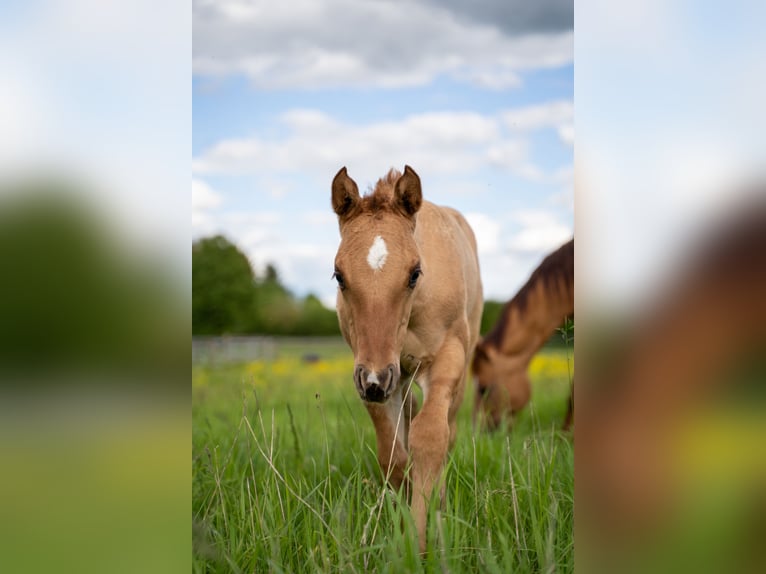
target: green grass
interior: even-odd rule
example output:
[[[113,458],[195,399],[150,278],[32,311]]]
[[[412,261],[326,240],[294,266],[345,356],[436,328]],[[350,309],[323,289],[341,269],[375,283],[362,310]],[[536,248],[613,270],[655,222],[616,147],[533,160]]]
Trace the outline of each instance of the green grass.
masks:
[[[474,434],[471,425],[472,392],[469,385],[459,416],[458,438],[447,465],[445,506],[441,509],[436,496],[429,513],[428,554],[419,556],[411,515],[399,496],[384,487],[375,454],[374,429],[351,381],[353,359],[347,350],[327,344],[314,348],[307,343],[300,347],[285,347],[276,360],[234,366],[193,368],[193,568],[195,572],[573,572],[573,447],[569,436],[558,431],[565,413],[569,384],[566,351],[546,351],[532,364],[533,401],[519,417],[512,433]],[[313,364],[301,363],[302,354],[318,353],[324,360]]]

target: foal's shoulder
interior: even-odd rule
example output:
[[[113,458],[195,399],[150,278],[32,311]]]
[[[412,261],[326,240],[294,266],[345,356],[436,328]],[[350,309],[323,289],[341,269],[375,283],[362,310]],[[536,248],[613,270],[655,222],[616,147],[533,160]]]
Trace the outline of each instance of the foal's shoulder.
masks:
[[[438,219],[452,223],[458,223],[465,222],[465,219],[460,212],[453,208],[447,206],[437,205],[425,200],[421,208],[421,212],[435,219]]]

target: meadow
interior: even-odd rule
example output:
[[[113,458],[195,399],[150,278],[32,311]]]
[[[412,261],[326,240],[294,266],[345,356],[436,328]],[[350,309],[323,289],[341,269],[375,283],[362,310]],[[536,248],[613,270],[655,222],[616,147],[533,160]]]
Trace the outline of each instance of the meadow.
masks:
[[[309,342],[280,345],[276,358],[233,365],[192,366],[193,572],[572,572],[574,568],[573,515],[573,446],[570,434],[559,431],[565,414],[573,361],[570,349],[544,350],[530,364],[533,400],[518,417],[511,432],[485,433],[471,429],[472,387],[469,381],[459,416],[458,438],[447,465],[445,506],[435,497],[429,512],[428,553],[420,557],[411,516],[401,496],[385,487],[376,459],[374,429],[350,379],[354,358],[341,340],[334,344],[313,345]]]

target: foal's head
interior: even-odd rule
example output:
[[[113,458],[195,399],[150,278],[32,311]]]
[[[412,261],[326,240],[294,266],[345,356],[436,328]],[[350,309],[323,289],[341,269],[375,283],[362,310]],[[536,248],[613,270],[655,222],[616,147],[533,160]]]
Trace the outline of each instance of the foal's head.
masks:
[[[527,364],[518,357],[504,355],[494,345],[481,341],[475,349],[472,366],[476,392],[474,407],[474,423],[493,431],[501,426],[504,416],[511,422],[510,417],[525,406],[530,397],[530,383],[527,372]]]
[[[420,178],[410,167],[406,166],[403,175],[391,169],[386,177],[379,180],[373,193],[361,198],[356,184],[348,175],[345,167],[340,170],[332,182],[332,206],[339,219],[341,241],[335,260],[334,277],[338,284],[337,309],[342,332],[353,350],[355,359],[354,379],[357,390],[364,401],[383,402],[397,389],[400,376],[399,360],[408,326],[415,293],[421,286],[419,280],[422,274],[420,255],[414,236],[416,216],[422,202]]]

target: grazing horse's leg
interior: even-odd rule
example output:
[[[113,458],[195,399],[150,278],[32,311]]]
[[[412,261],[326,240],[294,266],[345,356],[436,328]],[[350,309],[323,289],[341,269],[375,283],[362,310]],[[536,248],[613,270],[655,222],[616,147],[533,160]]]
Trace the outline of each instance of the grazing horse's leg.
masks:
[[[420,553],[424,553],[426,549],[426,526],[428,505],[435,485],[439,482],[450,443],[456,410],[451,407],[462,392],[460,385],[464,383],[465,361],[465,352],[463,344],[455,337],[447,340],[435,357],[431,371],[422,409],[412,422],[409,440],[412,457],[412,467],[413,487],[411,507],[419,542]]]
[[[384,475],[394,489],[400,489],[404,483],[406,492],[408,491],[405,479],[405,474],[408,461],[407,444],[409,425],[409,420],[414,414],[417,408],[416,403],[404,387],[400,392],[395,393],[386,403],[365,403],[375,427],[377,442],[377,455],[378,461]]]

